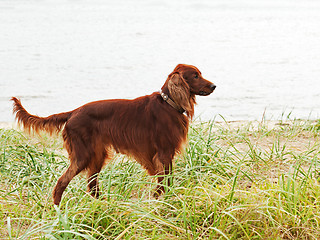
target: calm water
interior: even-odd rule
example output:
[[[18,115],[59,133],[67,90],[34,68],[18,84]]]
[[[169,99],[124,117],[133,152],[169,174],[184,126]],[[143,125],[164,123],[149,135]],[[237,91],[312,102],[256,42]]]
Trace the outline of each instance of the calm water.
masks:
[[[290,114],[291,118],[320,118],[320,1],[304,0],[283,0],[277,1],[267,0],[193,1],[171,0],[91,1],[62,0],[24,1],[0,0],[0,121],[13,121],[10,96],[19,96],[29,112],[43,116],[73,109],[87,102],[100,99],[121,98],[132,98],[158,91],[168,75],[179,62],[196,65],[202,72],[204,77],[212,81],[218,86],[215,92],[207,97],[198,97],[197,115],[204,119],[210,119],[220,114],[228,120],[261,119],[265,110],[266,118],[277,119]]]

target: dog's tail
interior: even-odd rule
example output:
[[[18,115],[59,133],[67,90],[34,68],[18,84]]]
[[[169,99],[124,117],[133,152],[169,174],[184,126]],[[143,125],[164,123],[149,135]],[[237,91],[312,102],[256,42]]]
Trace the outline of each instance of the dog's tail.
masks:
[[[22,105],[20,100],[15,97],[10,98],[14,102],[13,105],[13,114],[15,114],[15,117],[18,123],[19,124],[23,125],[24,129],[30,132],[33,131],[37,133],[40,131],[46,131],[50,133],[50,134],[59,132],[70,117],[71,116],[73,111],[56,114],[51,115],[47,117],[41,117],[34,115],[29,114],[26,110]]]

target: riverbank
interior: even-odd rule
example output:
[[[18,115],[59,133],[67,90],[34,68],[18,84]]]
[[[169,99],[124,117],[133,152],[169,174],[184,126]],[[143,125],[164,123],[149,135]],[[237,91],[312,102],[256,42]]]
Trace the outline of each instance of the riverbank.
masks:
[[[184,153],[176,158],[174,169],[174,182],[166,194],[157,200],[152,197],[156,182],[136,163],[119,154],[104,168],[99,177],[103,200],[95,200],[86,193],[86,181],[84,176],[77,176],[69,185],[58,209],[52,205],[51,192],[57,180],[68,164],[68,160],[62,150],[61,138],[44,135],[32,137],[19,131],[8,128],[0,130],[0,171],[1,175],[0,184],[0,225],[4,226],[0,232],[0,238],[15,238],[26,239],[43,237],[47,238],[90,239],[233,239],[320,239],[319,223],[320,219],[320,185],[319,181],[320,163],[320,121],[297,121],[284,121],[271,122],[195,122],[190,127],[188,144]]]
[[[17,128],[18,127],[15,123],[11,122],[0,122],[0,130],[1,128],[4,129]]]

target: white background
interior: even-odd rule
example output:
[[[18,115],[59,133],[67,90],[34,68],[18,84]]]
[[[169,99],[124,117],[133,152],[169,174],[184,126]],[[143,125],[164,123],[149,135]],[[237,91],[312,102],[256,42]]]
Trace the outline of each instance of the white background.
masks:
[[[217,85],[216,91],[210,96],[197,98],[196,115],[206,120],[214,118],[220,114],[228,120],[250,120],[261,119],[264,112],[267,119],[278,119],[288,115],[292,118],[317,118],[320,114],[320,1],[304,0],[297,1],[293,0],[232,0],[228,1],[216,0],[197,1],[187,0],[152,0],[148,1],[136,0],[125,1],[89,0],[85,1],[67,0],[20,1],[0,0],[0,121],[13,122],[11,96],[20,97],[24,106],[30,113],[45,116],[55,113],[71,110],[89,101],[116,98],[133,98],[159,90],[169,74],[179,62],[197,66],[206,78]]]

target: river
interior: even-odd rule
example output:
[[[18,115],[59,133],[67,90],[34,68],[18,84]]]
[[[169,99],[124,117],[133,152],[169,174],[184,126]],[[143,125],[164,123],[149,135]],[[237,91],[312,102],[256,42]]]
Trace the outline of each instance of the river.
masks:
[[[0,0],[0,122],[13,122],[11,96],[17,96],[30,113],[44,116],[73,109],[85,103],[100,99],[127,98],[131,99],[159,90],[167,77],[177,64],[184,63],[197,66],[205,78],[215,83],[217,87],[214,93],[209,96],[197,98],[196,119],[220,119],[222,115],[227,120],[249,120],[294,118],[311,119],[320,118],[320,1],[304,0],[232,0],[228,1],[216,0],[193,1],[189,0],[133,0],[129,1],[75,0]]]

